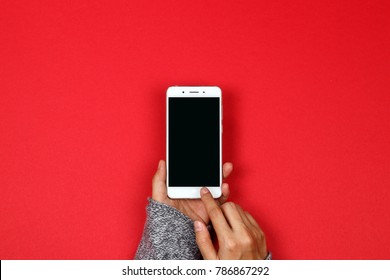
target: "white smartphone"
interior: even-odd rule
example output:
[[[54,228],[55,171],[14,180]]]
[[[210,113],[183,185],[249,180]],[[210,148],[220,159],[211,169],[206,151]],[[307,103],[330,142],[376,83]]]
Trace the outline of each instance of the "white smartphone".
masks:
[[[173,199],[179,199],[186,198],[193,199],[200,198],[200,188],[207,187],[215,199],[221,196],[222,173],[222,96],[221,89],[216,86],[173,86],[168,88],[166,98],[166,134],[167,192],[169,197]]]

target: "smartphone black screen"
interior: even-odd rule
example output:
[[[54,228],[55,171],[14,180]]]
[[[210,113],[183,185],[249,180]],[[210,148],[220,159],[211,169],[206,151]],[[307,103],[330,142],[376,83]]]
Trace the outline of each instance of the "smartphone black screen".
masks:
[[[174,97],[170,97],[168,101],[168,140],[169,149],[168,153],[169,159],[168,163],[169,181],[169,186],[219,186],[220,166],[220,115],[219,108],[220,98],[216,97],[209,97],[205,98],[199,97],[194,98],[188,97],[184,98]]]

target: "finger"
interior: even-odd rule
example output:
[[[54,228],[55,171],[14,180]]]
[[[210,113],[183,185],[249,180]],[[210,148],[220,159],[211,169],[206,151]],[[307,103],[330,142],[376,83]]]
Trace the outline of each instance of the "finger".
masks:
[[[202,255],[204,259],[209,260],[216,260],[217,258],[217,254],[212,242],[209,231],[208,230],[204,223],[200,221],[195,221],[194,224],[194,229],[196,236],[196,242]]]
[[[226,179],[231,173],[233,169],[233,164],[229,162],[227,162],[223,164],[223,178]]]
[[[261,241],[263,234],[263,233],[258,225],[254,219],[249,213],[250,212],[245,211],[238,205],[237,205],[239,212],[242,217],[247,229],[249,229],[251,233],[255,238],[257,244],[261,247],[259,241]]]
[[[245,211],[245,214],[248,219],[253,226],[257,228],[261,231],[262,231],[260,227],[256,221],[253,217],[249,212]]]
[[[261,254],[261,258],[264,259],[268,253],[266,244],[264,232],[261,229],[258,224],[253,217],[249,212],[245,211],[245,214],[250,222],[251,222],[253,229],[253,233],[256,237],[256,241],[258,250]]]
[[[158,166],[158,168],[152,180],[152,197],[153,199],[157,199],[161,197],[162,196],[163,197],[167,195],[166,182],[166,169],[165,162],[164,160],[160,160]]]
[[[228,202],[221,206],[221,208],[225,217],[234,231],[235,230],[241,229],[244,222],[241,216],[238,211],[237,206],[235,203],[231,202]]]
[[[226,183],[222,183],[221,189],[222,193],[222,195],[218,200],[219,203],[222,204],[226,202],[227,201],[230,194],[230,192],[229,185]]]
[[[201,189],[201,199],[205,206],[207,212],[215,230],[217,237],[221,236],[221,237],[225,234],[229,232],[231,232],[231,230],[225,218],[221,209],[216,202],[207,188],[206,189],[205,187]]]
[[[248,228],[252,228],[253,226],[246,215],[245,214],[244,210],[238,205],[237,206],[237,207],[239,214],[241,217],[244,223]]]

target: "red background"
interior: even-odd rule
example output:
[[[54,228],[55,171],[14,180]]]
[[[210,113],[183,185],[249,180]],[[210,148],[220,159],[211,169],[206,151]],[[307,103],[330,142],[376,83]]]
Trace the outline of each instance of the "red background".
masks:
[[[143,229],[146,199],[151,193],[151,180],[159,159],[165,158],[165,91],[169,85],[219,85],[223,91],[224,113],[223,160],[234,162],[235,169],[230,179],[232,199],[253,214],[265,231],[270,249],[278,259],[390,259],[390,166],[389,1],[226,1],[0,1],[0,259],[127,259],[133,257]]]

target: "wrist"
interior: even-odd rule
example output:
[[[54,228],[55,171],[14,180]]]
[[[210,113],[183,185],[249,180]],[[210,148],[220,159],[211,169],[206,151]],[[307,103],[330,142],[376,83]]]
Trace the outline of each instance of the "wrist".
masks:
[[[272,253],[270,252],[268,252],[266,258],[265,256],[264,260],[272,260]]]

